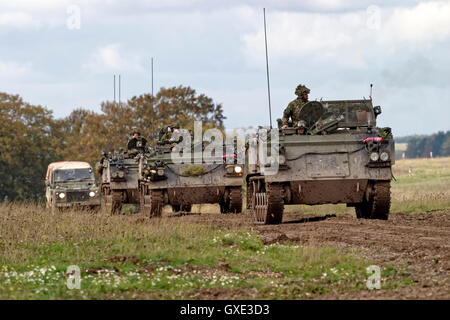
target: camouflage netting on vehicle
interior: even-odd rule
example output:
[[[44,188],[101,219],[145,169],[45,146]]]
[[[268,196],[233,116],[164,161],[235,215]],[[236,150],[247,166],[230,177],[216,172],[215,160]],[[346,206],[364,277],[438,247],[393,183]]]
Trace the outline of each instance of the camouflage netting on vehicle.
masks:
[[[207,173],[203,166],[197,166],[191,165],[184,171],[184,175],[189,176],[195,176],[202,175]]]

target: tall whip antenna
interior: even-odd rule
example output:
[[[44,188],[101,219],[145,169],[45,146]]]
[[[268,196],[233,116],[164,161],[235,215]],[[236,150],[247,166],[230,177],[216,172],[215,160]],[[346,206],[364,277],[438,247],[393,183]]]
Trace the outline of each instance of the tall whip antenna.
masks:
[[[269,74],[268,55],[267,40],[266,25],[265,8],[263,8],[264,22],[264,27],[265,43],[266,63],[267,80],[268,92],[269,109],[270,125],[270,129],[272,129],[272,123],[271,106],[270,87]]]
[[[152,97],[154,95],[153,88],[153,56],[151,59],[151,93]]]
[[[119,73],[119,79],[118,86],[119,84],[118,88],[119,90],[118,89],[119,93],[118,91],[119,99],[119,105],[121,105],[121,76]]]

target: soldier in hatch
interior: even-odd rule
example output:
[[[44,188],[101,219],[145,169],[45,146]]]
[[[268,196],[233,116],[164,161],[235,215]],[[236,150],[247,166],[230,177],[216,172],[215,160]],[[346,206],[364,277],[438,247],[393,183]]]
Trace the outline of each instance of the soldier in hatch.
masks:
[[[297,134],[302,135],[306,135],[306,125],[305,121],[302,120],[298,122],[297,127],[298,127],[297,130]]]
[[[166,128],[162,131],[162,134],[159,139],[158,144],[162,145],[169,144],[176,144],[182,141],[183,137],[181,136],[180,135],[178,139],[176,139],[171,136],[175,133],[179,133],[179,126],[176,124],[172,124],[172,125]]]
[[[140,132],[136,131],[133,131],[132,137],[129,141],[127,147],[129,153],[132,154],[136,154],[145,149],[146,145],[147,142],[145,138],[141,137]]]
[[[284,129],[288,127],[289,118],[291,118],[293,124],[294,124],[301,120],[299,116],[300,111],[304,104],[308,103],[308,94],[310,93],[310,89],[305,86],[300,84],[296,87],[295,94],[297,95],[297,99],[293,100],[286,108],[283,113],[282,126],[281,128]]]

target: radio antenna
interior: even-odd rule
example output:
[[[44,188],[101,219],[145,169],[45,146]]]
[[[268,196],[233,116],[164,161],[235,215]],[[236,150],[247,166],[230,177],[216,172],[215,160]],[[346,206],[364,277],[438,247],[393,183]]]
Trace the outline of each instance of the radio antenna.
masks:
[[[266,63],[267,82],[268,92],[269,111],[270,125],[270,129],[272,129],[272,124],[271,105],[270,88],[269,73],[268,54],[267,40],[266,25],[265,8],[263,8],[264,24],[265,45]]]
[[[373,84],[370,84],[370,96],[369,94],[370,100],[372,100],[372,90]]]
[[[119,97],[119,105],[121,105],[121,75],[119,74],[119,85],[118,89],[119,87],[119,93],[118,91]]]
[[[151,92],[152,98],[154,94],[153,87],[153,56],[151,59]]]
[[[116,103],[116,76],[114,73],[114,103]]]

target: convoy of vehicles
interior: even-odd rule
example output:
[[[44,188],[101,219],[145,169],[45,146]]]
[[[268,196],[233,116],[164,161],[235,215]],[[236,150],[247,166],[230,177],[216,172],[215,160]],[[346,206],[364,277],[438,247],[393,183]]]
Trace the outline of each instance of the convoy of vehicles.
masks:
[[[140,211],[149,217],[160,216],[164,205],[171,205],[173,212],[190,212],[193,204],[204,203],[219,204],[221,213],[242,213],[242,187],[245,183],[247,208],[256,223],[281,224],[285,205],[296,204],[316,205],[344,203],[355,208],[357,218],[374,219],[388,219],[390,207],[390,184],[395,157],[394,142],[390,128],[377,128],[376,119],[381,112],[380,106],[373,107],[371,100],[314,101],[305,104],[301,110],[302,125],[292,124],[286,128],[278,128],[279,136],[277,141],[266,140],[268,150],[274,144],[279,153],[276,174],[265,175],[262,169],[265,165],[258,156],[256,163],[237,164],[235,150],[231,162],[226,153],[227,147],[223,146],[224,153],[215,159],[202,157],[200,163],[194,161],[195,155],[193,151],[191,162],[175,163],[171,157],[174,144],[158,145],[154,148],[145,147],[135,152],[116,152],[103,155],[96,168],[101,177],[101,190],[96,185],[92,168],[88,163],[68,161],[51,163],[48,168],[46,178],[47,208],[82,207],[93,209],[100,208],[100,197],[106,209],[111,215],[121,213],[123,204],[139,205]]]

